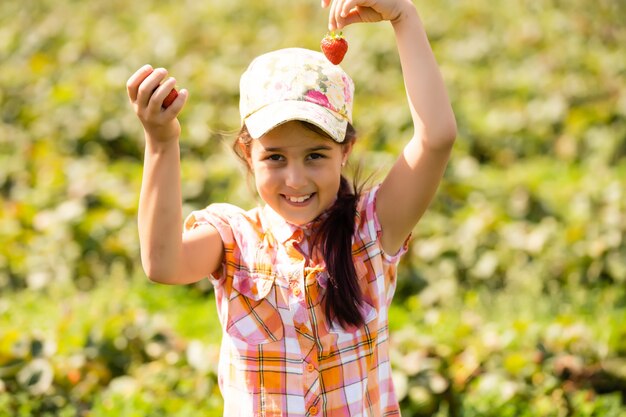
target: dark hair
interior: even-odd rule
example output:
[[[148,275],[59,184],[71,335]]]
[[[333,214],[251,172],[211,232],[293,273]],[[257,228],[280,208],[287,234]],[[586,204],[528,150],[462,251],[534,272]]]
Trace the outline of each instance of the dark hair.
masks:
[[[363,324],[363,318],[359,308],[362,302],[362,294],[352,256],[352,238],[355,226],[356,207],[361,191],[356,179],[352,185],[342,174],[340,181],[340,185],[335,203],[328,209],[328,214],[322,221],[313,239],[312,245],[319,245],[326,265],[329,278],[326,290],[326,297],[324,307],[326,316],[329,321],[336,319],[342,327],[353,326],[358,327]],[[252,138],[244,125],[233,145],[233,149],[238,157],[244,162],[249,170],[248,160]],[[342,145],[352,144],[356,139],[356,132],[352,125],[348,124],[345,139]],[[329,136],[317,127],[309,123],[301,122],[308,128],[323,135]]]

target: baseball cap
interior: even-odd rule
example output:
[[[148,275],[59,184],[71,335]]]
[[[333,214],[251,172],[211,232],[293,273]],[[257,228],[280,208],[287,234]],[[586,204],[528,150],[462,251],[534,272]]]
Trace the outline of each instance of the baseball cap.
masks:
[[[302,48],[286,48],[260,55],[252,61],[240,80],[240,107],[241,123],[245,124],[251,136],[256,140],[272,129],[288,121],[297,120],[309,122],[319,127],[338,143],[344,140],[348,122],[352,123],[352,111],[354,88],[354,83],[341,67],[330,63],[322,53]]]

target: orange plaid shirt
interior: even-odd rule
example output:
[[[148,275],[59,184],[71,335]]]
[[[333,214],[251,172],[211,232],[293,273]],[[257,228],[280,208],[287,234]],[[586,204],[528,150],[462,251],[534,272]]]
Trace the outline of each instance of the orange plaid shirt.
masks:
[[[336,323],[328,321],[324,313],[323,301],[328,278],[322,258],[315,249],[309,257],[309,235],[316,222],[300,227],[287,223],[268,206],[245,211],[231,204],[212,204],[205,209],[192,212],[185,222],[185,231],[211,223],[218,230],[225,245],[222,269],[210,278],[214,286],[219,317],[223,330],[218,376],[220,388],[224,398],[224,417],[320,416],[333,417],[359,417],[399,416],[400,412],[392,381],[388,344],[389,337],[388,310],[395,290],[397,264],[401,255],[406,252],[406,245],[392,257],[382,251],[380,241],[381,228],[375,213],[375,198],[378,187],[374,187],[359,199],[353,238],[353,258],[363,294],[362,312],[366,322],[362,327],[344,330]]]

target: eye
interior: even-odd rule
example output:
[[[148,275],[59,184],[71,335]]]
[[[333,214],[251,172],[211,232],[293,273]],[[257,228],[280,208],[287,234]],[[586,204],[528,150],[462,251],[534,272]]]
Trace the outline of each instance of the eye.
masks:
[[[278,154],[270,154],[272,155],[268,155],[265,159],[271,161],[283,161],[284,159],[284,157],[282,155]]]
[[[309,154],[308,158],[312,160],[320,159],[325,158],[325,155],[324,155],[320,153],[312,153],[310,154]]]

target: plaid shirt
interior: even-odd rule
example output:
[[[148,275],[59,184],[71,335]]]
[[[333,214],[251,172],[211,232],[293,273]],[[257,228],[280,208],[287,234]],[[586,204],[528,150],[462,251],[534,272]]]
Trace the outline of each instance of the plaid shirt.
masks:
[[[352,250],[354,261],[364,300],[362,311],[365,323],[362,327],[344,330],[336,322],[329,322],[324,313],[323,300],[328,278],[321,255],[316,250],[309,256],[308,238],[316,222],[300,227],[287,223],[268,206],[246,212],[230,204],[213,204],[205,209],[191,213],[185,222],[185,230],[211,223],[220,233],[224,246],[223,267],[210,278],[214,286],[219,317],[224,330],[218,372],[219,385],[224,398],[224,415],[228,417],[320,416],[333,417],[358,416],[362,417],[399,416],[400,412],[392,381],[388,344],[388,309],[395,290],[397,264],[401,255],[406,252],[406,244],[394,257],[383,253],[379,239],[382,230],[375,214],[375,199],[377,186],[359,199]]]

